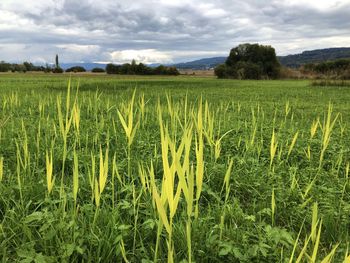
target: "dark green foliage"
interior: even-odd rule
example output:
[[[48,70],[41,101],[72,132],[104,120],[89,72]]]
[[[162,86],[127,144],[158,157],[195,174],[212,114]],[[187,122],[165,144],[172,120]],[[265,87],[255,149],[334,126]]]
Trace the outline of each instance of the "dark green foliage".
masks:
[[[24,64],[19,64],[13,63],[13,64],[2,61],[0,63],[0,72],[18,72],[37,71],[45,71],[46,69],[45,67],[41,66],[36,66],[31,63],[27,62],[22,63]]]
[[[52,69],[52,72],[55,73],[62,73],[65,71],[61,68],[60,67]]]
[[[127,63],[122,65],[108,64],[106,66],[106,70],[107,74],[112,74],[133,75],[175,75],[175,76],[180,74],[178,70],[174,67],[168,67],[161,65],[155,68],[152,68],[147,66],[142,63],[137,64],[134,59],[131,64]]]
[[[73,73],[82,72],[86,72],[85,68],[81,66],[73,66],[75,67],[71,67],[67,69],[66,68],[66,72],[75,72]]]
[[[59,64],[58,54],[56,54],[55,61],[55,67],[58,68],[60,67]]]
[[[226,67],[222,66],[218,66],[219,68],[215,70],[215,72],[219,78],[226,78],[249,79],[274,79],[278,78],[280,70],[280,65],[277,59],[275,51],[271,46],[265,46],[257,44],[242,44],[231,50],[230,54],[225,63]]]
[[[9,63],[7,63],[3,61],[1,61],[0,64],[0,72],[6,72],[11,71],[11,64]]]
[[[45,71],[45,67],[41,66],[36,66],[34,65],[30,62],[24,62],[23,64],[26,69],[26,71]]]
[[[106,66],[106,69],[105,70],[107,74],[118,74],[120,71],[119,70],[121,66],[120,66],[113,64],[109,63],[111,64],[107,64]]]
[[[338,59],[340,60],[328,61],[320,63],[312,63],[306,64],[302,69],[308,72],[312,72],[329,76],[336,76],[337,78],[344,79],[350,79],[350,59]]]
[[[216,76],[219,78],[225,78],[227,75],[227,69],[228,71],[226,64],[222,64],[218,65],[217,67],[215,67],[214,71]]]
[[[52,72],[55,73],[62,73],[65,71],[60,67],[59,62],[58,56],[56,53],[55,62],[55,68],[52,69]]]
[[[91,72],[96,73],[104,73],[105,71],[105,69],[96,67],[97,68],[93,68],[91,71]]]

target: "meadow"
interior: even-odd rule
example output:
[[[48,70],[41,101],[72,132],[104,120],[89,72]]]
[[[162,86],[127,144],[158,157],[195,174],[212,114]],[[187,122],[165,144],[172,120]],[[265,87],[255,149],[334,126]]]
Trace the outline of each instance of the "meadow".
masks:
[[[1,74],[0,80],[0,259],[4,262],[292,262],[350,262],[350,183],[349,179],[350,159],[350,88],[338,86],[317,86],[306,80],[258,81],[218,80],[212,77],[179,76],[175,77],[152,77],[89,75]]]

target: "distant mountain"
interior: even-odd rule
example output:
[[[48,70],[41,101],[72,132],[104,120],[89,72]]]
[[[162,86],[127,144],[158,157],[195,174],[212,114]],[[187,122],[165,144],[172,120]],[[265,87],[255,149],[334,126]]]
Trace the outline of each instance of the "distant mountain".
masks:
[[[346,58],[350,58],[350,48],[346,48],[345,47],[341,48],[332,48],[313,50],[309,51],[305,51],[299,54],[283,56],[279,56],[278,58],[281,64],[288,67],[292,67],[295,68],[308,63],[322,62],[332,60]]]
[[[320,62],[344,58],[350,58],[350,48],[344,48],[332,48],[313,50],[309,51],[305,51],[299,54],[290,55],[284,56],[278,56],[278,59],[283,66],[295,68],[308,63]],[[191,69],[198,70],[214,68],[220,64],[225,63],[227,57],[214,57],[212,58],[206,58],[198,60],[182,63],[175,64],[171,65],[181,69]]]
[[[193,61],[175,64],[171,65],[179,69],[193,69],[200,70],[213,68],[220,64],[224,63],[226,61],[226,57],[214,57],[212,58],[205,58]]]
[[[79,66],[84,67],[87,71],[91,71],[94,68],[101,68],[105,69],[106,65],[107,64],[97,63],[60,63],[60,66],[65,70],[71,67],[75,66]]]
[[[350,48],[342,47],[344,48],[332,48],[313,50],[309,51],[305,51],[299,54],[290,55],[284,56],[278,56],[278,59],[283,66],[295,68],[300,66],[304,64],[311,63],[320,62],[344,58],[350,58]],[[227,57],[213,57],[211,58],[205,58],[197,60],[187,62],[172,64],[167,64],[164,66],[173,66],[179,69],[183,69],[202,70],[214,68],[220,64],[225,63]],[[69,68],[73,66],[80,66],[84,67],[88,71],[89,71],[96,67],[105,68],[107,64],[97,63],[63,63],[59,65],[64,69]],[[162,64],[158,63],[150,64],[148,66],[152,67],[156,67]]]

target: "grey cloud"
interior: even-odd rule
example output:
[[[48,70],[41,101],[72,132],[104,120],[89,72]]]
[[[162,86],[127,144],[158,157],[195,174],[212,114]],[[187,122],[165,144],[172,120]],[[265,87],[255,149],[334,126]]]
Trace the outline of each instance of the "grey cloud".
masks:
[[[232,47],[243,42],[259,42],[275,46],[278,53],[283,54],[326,45],[336,46],[350,40],[350,21],[348,17],[350,10],[350,2],[343,1],[343,5],[325,9],[319,9],[305,4],[300,1],[292,6],[286,1],[243,0],[175,1],[180,3],[171,5],[153,0],[148,1],[140,0],[132,3],[122,0],[117,2],[112,0],[88,1],[61,0],[54,4],[42,4],[42,8],[33,10],[28,8],[17,9],[12,5],[8,5],[0,3],[0,9],[15,13],[18,17],[30,22],[27,27],[14,27],[15,22],[10,21],[0,22],[0,45],[11,44],[23,44],[31,47],[40,46],[45,48],[36,48],[22,49],[19,55],[26,55],[32,57],[41,57],[48,60],[59,51],[67,61],[74,59],[90,61],[94,60],[104,61],[112,59],[110,55],[113,51],[134,50],[156,50],[173,57],[174,61],[198,58],[199,51],[202,58],[207,51],[209,57],[213,53],[220,55],[227,54]],[[3,59],[22,60],[14,53],[8,53]],[[99,47],[90,54],[85,52],[91,46]],[[68,45],[72,48],[61,48]],[[29,52],[38,52],[30,55]]]

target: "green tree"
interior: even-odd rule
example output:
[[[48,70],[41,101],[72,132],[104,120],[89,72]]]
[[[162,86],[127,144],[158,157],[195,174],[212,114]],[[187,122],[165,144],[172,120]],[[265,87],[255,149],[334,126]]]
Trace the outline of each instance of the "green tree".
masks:
[[[80,66],[74,66],[65,70],[67,71],[65,72],[75,72],[73,73],[82,72],[86,72],[86,69],[84,67]]]
[[[217,66],[214,70],[215,75],[219,78],[226,78],[227,76],[227,68],[226,64],[221,64]]]
[[[56,68],[59,68],[59,63],[58,54],[56,54],[55,60],[55,64]]]
[[[62,73],[65,71],[60,67],[59,63],[58,54],[56,54],[55,61],[55,68],[51,71],[54,73]]]
[[[97,67],[96,67],[92,69],[91,72],[96,73],[104,73],[105,71],[105,69]]]
[[[266,46],[257,44],[250,44],[242,44],[232,49],[225,63],[226,67],[226,71],[223,71],[224,67],[220,65],[216,70],[217,76],[222,78],[225,77],[233,78],[252,79],[260,79],[264,78],[273,79],[278,78],[281,67],[277,59],[276,53],[274,48],[270,46]]]

